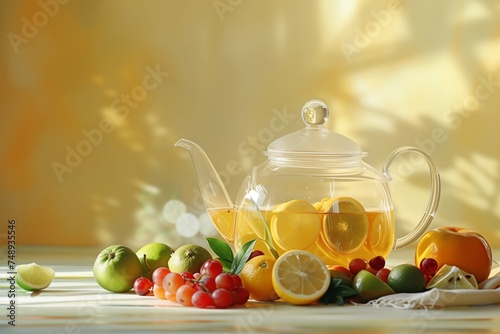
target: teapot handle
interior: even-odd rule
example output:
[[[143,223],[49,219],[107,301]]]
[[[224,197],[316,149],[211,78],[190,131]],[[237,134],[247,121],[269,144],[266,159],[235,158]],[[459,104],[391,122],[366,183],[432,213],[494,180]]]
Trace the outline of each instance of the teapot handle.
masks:
[[[440,177],[436,166],[430,156],[426,152],[419,148],[408,146],[404,146],[393,151],[387,158],[382,168],[382,172],[386,179],[390,181],[392,178],[390,172],[391,165],[398,156],[405,153],[419,153],[425,160],[429,167],[431,182],[430,194],[426,209],[419,223],[411,232],[404,236],[396,239],[393,249],[401,248],[415,241],[422,236],[432,221],[435,215],[439,203],[441,188]]]

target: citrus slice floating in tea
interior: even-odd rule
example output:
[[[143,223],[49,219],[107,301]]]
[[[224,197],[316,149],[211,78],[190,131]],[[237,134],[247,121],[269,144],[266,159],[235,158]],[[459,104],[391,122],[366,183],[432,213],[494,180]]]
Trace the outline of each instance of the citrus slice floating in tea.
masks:
[[[228,209],[212,210],[207,210],[216,228],[226,241],[231,244],[234,242],[234,229],[235,221],[234,223],[235,212],[233,208],[226,208]]]
[[[332,250],[341,254],[348,254],[356,251],[363,245],[367,238],[369,229],[369,221],[364,208],[361,203],[350,197],[337,197],[324,202],[322,210],[324,216],[321,234],[327,246],[331,248]]]
[[[325,293],[329,286],[331,279],[330,274],[325,264],[316,256],[306,251],[296,250],[292,250],[286,252],[280,256],[274,265],[272,278],[273,286],[277,294],[284,300],[292,304],[299,305],[309,304],[316,301]]]
[[[312,246],[311,246],[305,250],[308,251],[319,257],[325,264],[344,264],[344,260],[334,254],[330,248],[326,244],[322,237],[319,237]],[[346,261],[345,265],[349,263]]]
[[[319,236],[321,227],[321,219],[313,205],[303,200],[293,200],[282,204],[277,207],[271,220],[270,227],[273,240],[279,247],[285,250],[298,249],[305,249],[312,245]]]

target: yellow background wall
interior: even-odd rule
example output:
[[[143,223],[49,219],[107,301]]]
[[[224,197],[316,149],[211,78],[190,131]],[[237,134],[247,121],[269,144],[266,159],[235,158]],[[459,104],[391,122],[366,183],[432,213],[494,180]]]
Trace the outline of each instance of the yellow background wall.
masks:
[[[172,145],[181,137],[200,142],[224,176],[233,197],[249,168],[265,159],[259,152],[273,139],[303,127],[299,110],[308,99],[323,99],[331,108],[329,127],[357,141],[368,154],[366,161],[380,169],[387,154],[400,145],[420,146],[434,158],[442,175],[442,200],[433,226],[452,225],[470,228],[484,234],[493,246],[500,247],[500,139],[498,106],[500,101],[500,4],[495,1],[311,1],[209,0],[205,1],[61,0],[0,1],[0,206],[3,243],[8,219],[16,219],[18,244],[91,246],[124,243],[136,246],[159,239],[175,245],[185,241],[163,212],[165,204],[175,198],[186,205],[184,210],[197,216],[203,213],[196,190],[195,175],[187,152]],[[429,186],[426,167],[403,160],[394,169],[393,194],[396,210],[398,236],[408,231],[419,220],[425,206]],[[201,241],[205,230],[190,240]]]

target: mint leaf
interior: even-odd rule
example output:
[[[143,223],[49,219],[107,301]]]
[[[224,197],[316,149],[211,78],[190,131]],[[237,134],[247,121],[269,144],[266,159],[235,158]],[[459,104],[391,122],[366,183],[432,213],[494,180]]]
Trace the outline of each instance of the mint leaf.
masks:
[[[215,238],[207,237],[206,236],[207,243],[208,241],[209,246],[212,250],[220,259],[223,264],[226,262],[232,263],[234,259],[233,251],[232,250],[230,246],[226,243],[225,242]]]
[[[256,239],[247,242],[240,248],[236,254],[232,263],[231,270],[230,274],[239,274],[249,257],[252,251],[257,240]]]
[[[348,286],[344,285],[340,284],[342,285],[337,286],[336,290],[339,297],[351,297],[357,294],[356,290]]]
[[[342,280],[338,278],[332,278],[329,287],[325,293],[320,299],[319,301],[324,304],[329,304],[334,303],[340,306],[344,306],[344,298],[353,296],[357,294],[356,290],[346,285],[341,284]]]

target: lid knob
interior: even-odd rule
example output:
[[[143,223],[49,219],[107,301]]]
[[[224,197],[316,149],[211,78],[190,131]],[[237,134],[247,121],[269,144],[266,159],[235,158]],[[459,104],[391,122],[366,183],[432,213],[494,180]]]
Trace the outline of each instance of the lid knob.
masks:
[[[311,100],[306,102],[302,109],[302,118],[306,125],[310,126],[321,125],[327,122],[329,115],[329,110],[326,104],[319,100]]]

